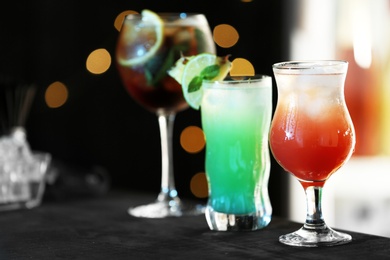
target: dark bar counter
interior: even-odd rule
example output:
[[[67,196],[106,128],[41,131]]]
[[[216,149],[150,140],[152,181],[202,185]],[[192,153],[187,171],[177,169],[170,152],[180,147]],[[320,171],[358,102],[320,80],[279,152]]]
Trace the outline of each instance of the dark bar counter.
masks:
[[[21,210],[5,212],[0,212],[0,259],[113,259],[198,259],[348,259],[390,259],[390,239],[383,237],[346,231],[354,237],[351,243],[336,247],[302,248],[286,246],[278,242],[279,235],[296,230],[301,227],[301,223],[293,223],[274,216],[269,226],[261,230],[253,232],[215,232],[209,230],[204,216],[158,219],[146,219],[130,217],[127,213],[127,208],[132,205],[136,205],[149,202],[155,198],[152,194],[142,194],[120,191],[112,191],[105,196],[97,198],[83,198],[58,202],[45,202],[39,207],[29,210]]]

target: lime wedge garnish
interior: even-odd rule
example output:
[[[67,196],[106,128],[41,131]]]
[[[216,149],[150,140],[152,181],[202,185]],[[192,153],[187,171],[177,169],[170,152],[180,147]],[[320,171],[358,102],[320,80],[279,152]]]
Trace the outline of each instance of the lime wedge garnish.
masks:
[[[133,66],[142,64],[148,61],[152,57],[156,54],[162,43],[163,39],[164,29],[163,22],[159,16],[154,12],[146,9],[141,12],[142,18],[148,25],[145,29],[136,28],[136,25],[126,27],[122,27],[127,31],[123,32],[125,34],[122,40],[126,40],[125,45],[131,46],[137,44],[141,45],[140,40],[147,41],[149,45],[151,42],[154,44],[149,47],[143,51],[139,51],[131,55],[135,55],[127,59],[119,58],[118,61],[121,65],[126,66]],[[140,32],[136,32],[140,30]]]
[[[173,68],[167,73],[181,84],[184,97],[189,105],[198,111],[203,95],[203,90],[201,86],[203,80],[205,79],[214,81],[219,80],[223,80],[229,72],[231,67],[231,63],[228,59],[228,56],[224,57],[217,57],[215,54],[203,53],[198,55],[189,57],[183,57],[178,60]]]

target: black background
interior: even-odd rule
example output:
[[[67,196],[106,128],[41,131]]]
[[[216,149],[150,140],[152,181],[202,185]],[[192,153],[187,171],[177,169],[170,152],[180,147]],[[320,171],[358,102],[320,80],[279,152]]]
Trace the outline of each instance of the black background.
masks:
[[[123,88],[114,64],[103,75],[93,75],[86,70],[85,63],[89,53],[98,48],[106,48],[113,56],[118,33],[114,27],[114,21],[117,15],[126,9],[140,11],[145,8],[158,12],[199,12],[205,14],[212,30],[218,24],[226,23],[235,27],[241,36],[235,47],[227,49],[217,48],[218,56],[231,54],[233,59],[239,57],[251,61],[257,73],[272,75],[271,64],[288,58],[287,19],[291,10],[287,0],[253,1],[247,4],[237,0],[221,1],[188,0],[144,1],[81,1],[23,0],[10,2],[0,9],[0,75],[5,75],[23,82],[36,84],[39,88],[26,125],[29,143],[33,149],[50,152],[54,159],[83,168],[99,165],[107,169],[112,179],[112,188],[134,189],[158,193],[160,184],[160,146],[159,131],[156,116],[143,109],[130,98]],[[174,133],[174,142],[175,176],[177,188],[181,197],[191,197],[189,186],[190,179],[196,173],[204,170],[204,152],[197,154],[188,154],[179,145],[179,133],[189,125],[201,126],[199,111],[188,109],[177,115]],[[269,187],[269,191],[275,215],[285,215],[287,210],[286,197],[286,175],[273,160]],[[62,81],[69,89],[69,99],[65,105],[56,109],[49,109],[44,102],[44,92],[47,86],[55,81]],[[277,97],[274,81],[274,107]]]

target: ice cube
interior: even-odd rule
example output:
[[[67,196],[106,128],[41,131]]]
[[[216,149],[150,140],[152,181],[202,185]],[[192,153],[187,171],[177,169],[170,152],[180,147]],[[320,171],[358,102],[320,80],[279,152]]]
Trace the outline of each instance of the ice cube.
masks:
[[[0,137],[0,209],[6,208],[19,207],[24,202],[28,203],[33,200],[33,205],[37,205],[34,196],[36,197],[37,191],[31,190],[34,189],[34,183],[44,185],[44,176],[50,160],[50,155],[43,153],[34,153],[31,151],[23,129],[16,129],[12,134]]]

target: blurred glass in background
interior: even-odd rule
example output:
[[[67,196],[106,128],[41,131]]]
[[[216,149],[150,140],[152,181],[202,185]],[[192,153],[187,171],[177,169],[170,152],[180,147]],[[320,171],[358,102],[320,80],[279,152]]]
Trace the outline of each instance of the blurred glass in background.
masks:
[[[337,174],[331,177],[328,183],[324,203],[324,213],[330,225],[340,228],[381,235],[390,236],[390,221],[388,217],[390,210],[390,192],[387,186],[390,181],[390,0],[331,0],[327,1],[315,0],[300,0],[294,2],[293,13],[289,18],[292,25],[289,30],[290,38],[290,59],[342,59],[350,62],[345,85],[346,102],[355,126],[357,141],[355,152],[349,163]],[[304,216],[298,215],[303,204],[298,198],[301,194],[299,185],[291,178],[290,183],[291,193],[289,217],[296,221],[302,220]]]

